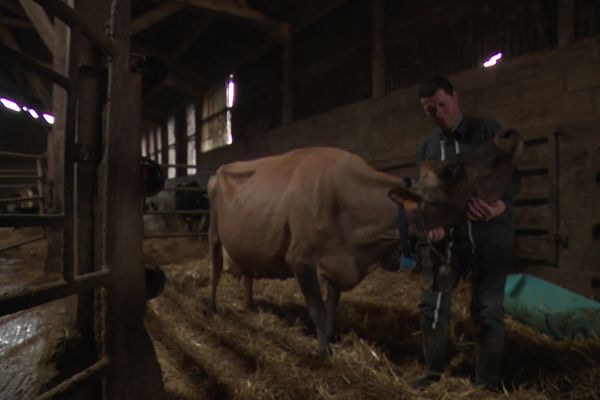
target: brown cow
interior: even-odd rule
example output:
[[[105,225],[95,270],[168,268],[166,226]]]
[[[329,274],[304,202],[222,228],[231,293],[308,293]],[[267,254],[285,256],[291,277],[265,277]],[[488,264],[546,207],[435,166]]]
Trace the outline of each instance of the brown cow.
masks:
[[[397,221],[398,207],[390,197],[404,206],[410,223],[412,213],[419,209],[426,226],[440,226],[465,220],[465,206],[468,199],[475,194],[489,201],[497,200],[505,190],[522,144],[520,137],[515,131],[505,130],[497,135],[494,142],[453,162],[426,162],[421,165],[421,182],[413,192],[403,188],[401,178],[376,171],[358,156],[339,149],[321,147],[297,149],[281,155],[224,165],[211,177],[208,187],[211,210],[210,238],[212,259],[212,289],[210,305],[211,311],[216,311],[216,291],[224,261],[244,277],[247,306],[252,307],[252,278],[296,278],[316,327],[320,356],[328,355],[328,340],[333,333],[334,311],[342,291],[352,289],[398,245],[399,237]],[[317,275],[325,279],[329,290],[324,304]],[[489,185],[487,179],[493,179],[498,185]]]

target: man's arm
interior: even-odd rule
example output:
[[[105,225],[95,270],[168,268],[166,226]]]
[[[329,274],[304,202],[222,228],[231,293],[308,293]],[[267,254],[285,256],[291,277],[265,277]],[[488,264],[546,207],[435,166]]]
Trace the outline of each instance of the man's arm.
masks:
[[[468,218],[475,221],[480,220],[486,221],[497,217],[503,214],[507,208],[512,208],[515,200],[520,192],[521,186],[521,177],[516,170],[512,176],[511,181],[505,193],[501,199],[490,204],[478,198],[474,198],[469,201],[467,214]],[[485,120],[483,126],[484,136],[486,140],[492,140],[496,133],[501,129],[501,125],[497,120]]]

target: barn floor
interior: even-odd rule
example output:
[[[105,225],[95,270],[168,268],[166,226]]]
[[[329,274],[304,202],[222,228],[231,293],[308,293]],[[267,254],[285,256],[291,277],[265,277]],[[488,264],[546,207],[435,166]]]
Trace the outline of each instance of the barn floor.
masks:
[[[600,399],[600,339],[579,341],[556,341],[508,318],[509,331],[504,372],[507,389],[505,393],[485,392],[474,387],[469,380],[473,369],[474,329],[468,318],[468,284],[458,287],[453,307],[455,347],[450,371],[442,382],[421,393],[412,391],[407,383],[422,374],[417,306],[419,294],[419,279],[411,274],[378,270],[351,292],[343,294],[338,310],[337,340],[333,347],[334,355],[322,364],[314,355],[316,344],[313,328],[302,297],[295,281],[258,281],[255,286],[258,312],[244,311],[242,283],[226,274],[219,288],[219,315],[206,317],[209,294],[209,262],[206,244],[189,239],[147,240],[144,244],[145,261],[162,265],[168,276],[167,288],[161,296],[149,302],[146,323],[153,338],[161,367],[168,399],[240,399],[249,400],[272,399],[563,399]],[[65,300],[4,317],[0,321],[0,399],[31,399],[54,374],[53,366],[47,363],[56,344],[72,336],[73,301]],[[42,283],[48,279],[43,276],[44,240],[2,253],[0,261],[0,291],[12,290],[21,285]],[[0,245],[32,231],[0,232]]]
[[[412,390],[407,383],[424,373],[420,358],[420,336],[418,318],[419,278],[411,274],[378,270],[351,292],[343,294],[338,311],[338,339],[333,347],[334,355],[323,364],[313,355],[317,344],[301,293],[294,281],[257,281],[254,294],[260,309],[256,312],[244,311],[242,283],[225,274],[218,291],[219,313],[216,317],[206,317],[209,294],[209,263],[206,244],[189,239],[147,240],[144,247],[146,261],[162,265],[168,276],[166,291],[150,302],[146,322],[154,341],[162,369],[168,399],[482,399],[600,399],[600,339],[581,341],[556,341],[508,318],[508,337],[504,370],[506,393],[493,393],[480,390],[470,382],[474,355],[474,329],[468,318],[469,287],[466,283],[457,289],[453,308],[455,349],[447,379],[420,393]]]
[[[67,298],[0,318],[0,399],[32,399],[56,372],[52,365],[47,362],[51,357],[57,345],[73,334],[71,327],[75,303],[73,298]],[[0,253],[0,293],[11,292],[28,285],[38,285],[55,278],[44,276],[44,262],[46,251],[46,241],[38,241],[19,248]],[[0,246],[8,245],[22,238],[34,237],[40,234],[40,230],[33,228],[15,230],[5,228],[0,230]]]

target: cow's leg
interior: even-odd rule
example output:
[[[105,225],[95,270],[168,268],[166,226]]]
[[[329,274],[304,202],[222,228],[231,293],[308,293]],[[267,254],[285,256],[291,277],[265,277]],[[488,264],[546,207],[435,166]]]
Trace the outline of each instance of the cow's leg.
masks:
[[[335,287],[332,283],[328,281],[327,284],[326,313],[327,312],[326,319],[327,317],[326,326],[326,336],[329,342],[333,337],[335,325],[335,311],[341,295],[341,291]]]
[[[250,310],[254,310],[256,309],[256,305],[253,298],[253,284],[254,280],[252,276],[248,274],[244,274],[243,277],[245,292],[246,309]]]
[[[210,245],[212,262],[211,275],[211,294],[209,306],[209,311],[212,313],[216,313],[217,310],[216,305],[216,297],[217,289],[219,282],[223,266],[223,256],[221,244],[219,241],[211,241],[211,247]]]
[[[304,265],[294,268],[295,274],[302,292],[305,298],[310,315],[315,325],[319,346],[318,353],[321,358],[326,358],[330,353],[326,332],[326,311],[321,292],[317,276],[315,265]]]

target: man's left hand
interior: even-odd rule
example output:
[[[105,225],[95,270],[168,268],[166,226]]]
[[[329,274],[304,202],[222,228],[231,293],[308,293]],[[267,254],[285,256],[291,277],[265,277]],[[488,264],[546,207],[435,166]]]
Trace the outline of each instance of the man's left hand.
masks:
[[[472,197],[468,203],[467,216],[470,220],[477,221],[488,221],[502,214],[506,209],[506,204],[502,200],[498,200],[491,203],[487,203],[482,199],[478,197]]]

